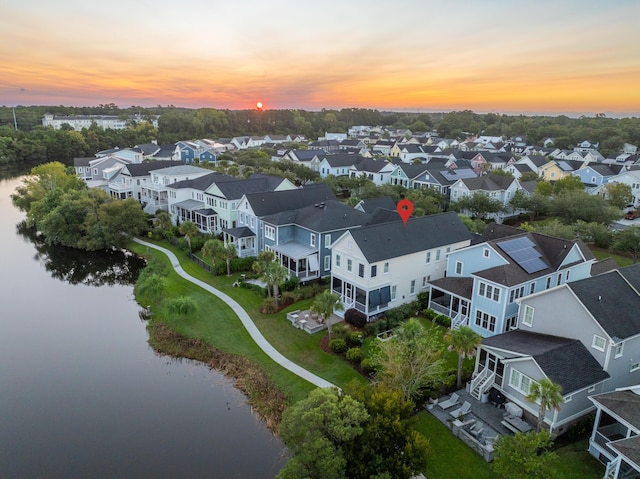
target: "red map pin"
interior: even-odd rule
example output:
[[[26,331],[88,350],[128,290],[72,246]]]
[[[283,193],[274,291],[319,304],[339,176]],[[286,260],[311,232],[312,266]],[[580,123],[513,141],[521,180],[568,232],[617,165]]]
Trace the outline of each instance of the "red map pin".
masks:
[[[403,221],[406,226],[407,222],[414,209],[413,203],[410,200],[404,199],[397,202],[397,210]]]

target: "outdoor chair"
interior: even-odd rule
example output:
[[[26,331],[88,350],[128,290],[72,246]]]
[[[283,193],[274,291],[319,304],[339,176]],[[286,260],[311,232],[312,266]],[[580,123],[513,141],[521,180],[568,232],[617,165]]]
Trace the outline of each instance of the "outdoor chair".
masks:
[[[455,418],[460,418],[467,414],[471,411],[471,404],[467,401],[465,401],[463,405],[459,408],[455,409],[455,410],[450,412],[450,415]]]
[[[445,410],[457,404],[458,404],[459,396],[457,393],[453,393],[450,397],[450,398],[444,401],[438,402],[438,407],[439,407],[443,410]]]

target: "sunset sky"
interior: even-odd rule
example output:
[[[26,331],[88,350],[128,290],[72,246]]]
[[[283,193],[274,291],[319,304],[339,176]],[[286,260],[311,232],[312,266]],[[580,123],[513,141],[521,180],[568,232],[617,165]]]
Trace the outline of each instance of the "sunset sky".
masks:
[[[98,2],[83,0],[6,0],[0,3],[0,105],[95,105],[112,102],[122,107],[167,105],[237,109],[254,108],[259,100],[269,109],[375,108],[380,110],[439,111],[470,109],[478,112],[607,114],[640,115],[640,0],[464,0],[435,2],[431,0],[327,0],[320,2],[281,0],[114,0]]]

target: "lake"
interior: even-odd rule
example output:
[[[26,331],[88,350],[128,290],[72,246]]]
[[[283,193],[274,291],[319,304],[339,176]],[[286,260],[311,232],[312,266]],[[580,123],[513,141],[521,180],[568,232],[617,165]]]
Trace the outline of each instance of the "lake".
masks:
[[[250,410],[245,397],[223,375],[197,363],[158,356],[147,344],[148,336],[133,295],[133,281],[140,266],[138,258],[121,253],[93,254],[62,248],[49,248],[17,226],[25,216],[12,205],[10,198],[20,179],[0,180],[0,433],[0,478],[273,478],[286,462],[283,445]]]

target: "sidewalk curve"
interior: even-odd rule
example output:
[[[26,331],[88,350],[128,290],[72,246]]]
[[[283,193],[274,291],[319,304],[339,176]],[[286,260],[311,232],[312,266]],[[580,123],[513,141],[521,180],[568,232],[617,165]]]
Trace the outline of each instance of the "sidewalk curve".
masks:
[[[263,336],[245,310],[232,298],[208,284],[198,279],[191,276],[184,271],[176,255],[171,251],[165,248],[149,243],[137,238],[133,238],[135,242],[162,252],[168,256],[175,271],[183,278],[197,285],[221,299],[230,307],[239,318],[250,335],[257,345],[272,359],[281,366],[285,368],[298,376],[319,387],[324,388],[336,387],[336,386],[294,363],[285,357],[272,346]]]

